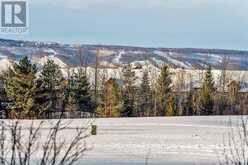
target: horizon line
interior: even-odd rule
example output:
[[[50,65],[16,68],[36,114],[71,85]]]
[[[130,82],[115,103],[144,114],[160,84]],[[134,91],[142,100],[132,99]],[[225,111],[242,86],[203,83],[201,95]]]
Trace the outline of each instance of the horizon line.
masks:
[[[137,45],[121,44],[117,44],[111,43],[113,44],[108,43],[104,44],[105,43],[81,43],[77,42],[73,43],[67,43],[59,41],[55,41],[41,40],[36,40],[30,39],[32,40],[26,39],[16,39],[6,38],[0,37],[0,40],[6,40],[20,42],[31,42],[48,43],[52,43],[64,45],[69,45],[73,47],[73,45],[83,46],[96,46],[119,47],[126,47],[135,48],[152,49],[190,49],[194,50],[198,49],[207,50],[231,51],[248,52],[248,50],[242,49],[235,49],[229,48],[231,49],[225,48],[212,48],[194,47],[171,47],[153,46],[147,46]]]

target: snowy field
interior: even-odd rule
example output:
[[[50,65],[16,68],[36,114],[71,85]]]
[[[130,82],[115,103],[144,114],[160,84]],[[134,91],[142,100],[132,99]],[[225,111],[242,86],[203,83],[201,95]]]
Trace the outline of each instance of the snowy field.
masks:
[[[99,127],[99,131],[97,136],[93,136],[88,140],[88,144],[93,146],[93,150],[87,153],[86,157],[85,157],[87,164],[126,164],[128,165],[145,164],[147,159],[148,164],[156,165],[169,164],[216,164],[218,160],[216,154],[223,143],[223,136],[228,130],[228,122],[230,119],[234,122],[238,122],[241,118],[239,117],[216,116],[214,117],[183,117],[161,118],[108,119],[97,119],[96,122]]]
[[[236,122],[240,121],[240,117],[218,116],[212,116],[210,117],[177,117],[165,118],[167,117],[149,118],[109,119],[94,119],[94,124],[98,125],[98,135],[89,137],[86,141],[88,147],[92,149],[86,152],[79,164],[94,165],[100,165],[104,164],[109,165],[141,165],[146,164],[153,165],[176,164],[174,165],[195,164],[217,164],[217,153],[223,143],[223,136],[228,130],[227,124],[229,120]],[[77,120],[73,120],[64,137],[71,137],[70,131],[79,126],[83,126],[90,120],[84,119],[79,119]],[[29,125],[30,121],[23,121],[27,127]],[[46,130],[48,129],[44,129],[44,135]]]

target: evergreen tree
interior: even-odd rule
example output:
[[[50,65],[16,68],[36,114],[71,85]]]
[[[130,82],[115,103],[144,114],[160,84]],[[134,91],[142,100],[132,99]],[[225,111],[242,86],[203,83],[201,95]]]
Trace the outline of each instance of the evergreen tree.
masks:
[[[217,106],[216,105],[217,109],[218,115],[224,115],[225,112],[228,108],[229,101],[228,103],[227,99],[228,101],[228,97],[224,96],[226,95],[221,94],[215,99]]]
[[[148,73],[147,71],[144,71],[142,80],[139,91],[139,113],[141,113],[143,117],[145,114],[145,116],[149,116],[152,112],[152,94],[150,84]]]
[[[121,108],[120,103],[120,91],[119,86],[116,80],[116,79],[111,78],[105,83],[104,92],[103,99],[102,97],[103,103],[101,107],[100,107],[98,112],[104,117],[120,117],[120,112]]]
[[[169,96],[168,99],[167,103],[167,107],[166,114],[164,115],[169,116],[178,116],[179,115],[177,109],[175,99],[173,96]]]
[[[127,66],[123,68],[123,76],[124,86],[122,92],[123,104],[121,114],[121,116],[126,117],[132,117],[137,116],[137,110],[135,106],[135,102],[136,98],[135,99],[136,93],[136,89],[135,82],[136,78],[135,73],[132,69],[131,65],[127,65]]]
[[[13,69],[10,68],[6,74],[5,89],[7,96],[13,103],[10,108],[15,115],[16,113],[16,117],[21,118],[30,117],[34,117],[36,112],[35,103],[35,99],[34,99],[36,87],[35,82],[37,70],[35,65],[30,64],[32,63],[28,60],[28,57],[25,57],[19,61],[19,63],[14,64]]]
[[[63,83],[64,81],[62,73],[59,66],[55,64],[53,60],[48,60],[46,64],[44,65],[40,76],[37,83],[38,87],[38,89],[36,99],[40,102],[39,106],[43,113],[44,112],[49,115],[50,112],[52,112],[64,110],[62,105],[63,101],[63,92],[64,88]]]
[[[169,70],[168,66],[164,65],[161,69],[161,72],[159,76],[157,81],[157,85],[156,90],[157,90],[156,94],[157,96],[157,108],[159,109],[159,113],[157,114],[164,116],[166,114],[168,98],[171,96],[172,89],[172,85],[171,74],[169,71]]]
[[[8,113],[9,113],[7,109],[7,104],[9,101],[8,97],[7,96],[6,92],[4,88],[4,80],[0,75],[0,108],[1,116],[4,117],[8,118]]]
[[[189,92],[188,90],[187,94],[184,104],[184,110],[183,115],[189,116],[194,115],[196,115],[197,114],[194,108],[194,94],[193,85],[192,78],[191,76],[189,87]]]
[[[92,100],[92,96],[90,92],[90,84],[89,84],[87,76],[85,72],[81,69],[79,69],[77,73],[74,73],[73,78],[75,82],[74,92],[75,94],[76,101],[78,108],[79,111],[94,113],[95,111],[95,105],[93,101]]]
[[[64,94],[64,103],[63,101],[64,106],[64,110],[68,112],[69,110],[69,112],[76,111],[78,110],[76,94],[75,92],[77,91],[76,83],[74,77],[69,74],[68,73],[68,78],[65,82],[67,83],[65,83]],[[74,74],[74,71],[73,72]]]
[[[213,114],[213,105],[214,107],[213,94],[215,89],[214,86],[214,81],[213,79],[211,66],[210,65],[205,73],[205,75],[203,85],[201,91],[200,101],[201,113],[205,115],[209,115]]]
[[[194,112],[193,97],[193,92],[191,88],[190,90],[187,94],[186,100],[185,103],[184,111],[183,115],[188,115],[186,116],[190,115],[188,116],[195,115],[197,114]]]

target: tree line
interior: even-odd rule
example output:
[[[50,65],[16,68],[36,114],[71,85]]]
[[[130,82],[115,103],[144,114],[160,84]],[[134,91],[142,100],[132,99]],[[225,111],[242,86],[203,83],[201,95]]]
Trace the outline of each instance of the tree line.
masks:
[[[40,118],[41,116],[49,118],[52,112],[78,111],[82,110],[82,111],[94,113],[94,104],[91,97],[90,88],[87,77],[80,68],[77,72],[73,72],[67,79],[64,78],[60,68],[52,60],[48,60],[46,64],[43,67],[41,72],[39,76],[37,76],[37,66],[31,63],[27,57],[25,57],[18,62],[14,64],[13,68],[9,68],[6,72],[1,75],[2,85],[1,98],[1,102],[6,103],[4,107],[2,103],[0,107],[5,110],[8,118]]]
[[[122,70],[122,79],[111,78],[102,80],[98,87],[90,84],[86,71],[81,68],[73,71],[68,71],[68,77],[64,78],[59,66],[55,64],[53,60],[48,60],[38,74],[37,66],[31,63],[27,57],[25,57],[1,75],[1,85],[2,85],[0,98],[2,111],[6,113],[7,118],[52,118],[52,114],[56,112],[83,112],[93,114],[99,117],[137,117],[160,116],[202,115],[244,114],[248,104],[247,95],[239,95],[239,84],[233,86],[229,92],[218,92],[214,82],[211,65],[205,72],[202,82],[202,86],[198,89],[191,88],[185,92],[177,92],[172,82],[170,69],[167,65],[162,66],[159,75],[155,80],[155,85],[151,85],[151,78],[148,71],[144,68],[141,82],[137,84],[137,78],[133,70],[131,65],[126,65]]]

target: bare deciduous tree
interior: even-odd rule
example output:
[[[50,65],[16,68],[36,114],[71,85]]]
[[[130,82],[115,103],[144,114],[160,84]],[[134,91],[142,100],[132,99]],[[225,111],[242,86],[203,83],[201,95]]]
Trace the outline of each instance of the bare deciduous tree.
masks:
[[[77,163],[78,161],[84,154],[88,149],[86,145],[85,140],[89,135],[88,129],[92,122],[88,122],[85,127],[77,128],[70,128],[69,125],[70,123],[63,122],[63,120],[59,120],[48,125],[43,121],[39,122],[32,122],[29,127],[21,122],[22,121],[17,120],[15,121],[2,121],[0,124],[0,161],[1,165],[28,165],[32,164],[45,165],[71,165]],[[70,138],[66,138],[66,131],[70,130]]]
[[[220,64],[221,72],[219,80],[220,86],[223,93],[224,93],[226,86],[228,82],[227,83],[228,79],[227,74],[227,69],[230,63],[230,57],[228,56],[223,56],[221,60],[219,66]]]
[[[241,121],[238,125],[234,125],[231,120],[230,122],[229,120],[229,130],[226,137],[224,137],[224,143],[222,149],[223,150],[219,153],[218,154],[219,160],[219,164],[222,165],[247,165],[248,163],[248,117],[246,117],[242,116],[240,121]]]

